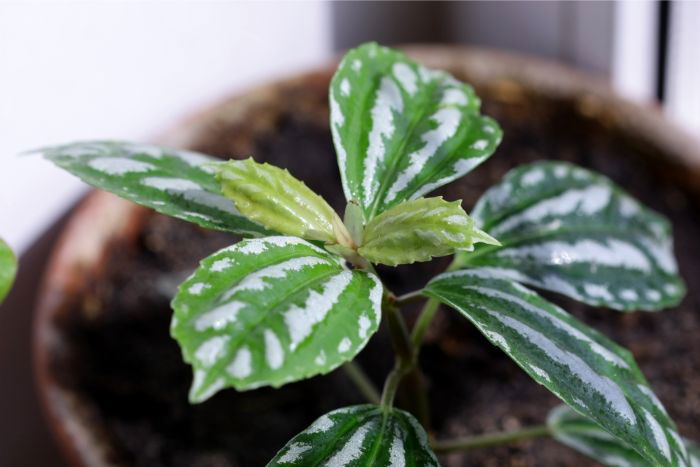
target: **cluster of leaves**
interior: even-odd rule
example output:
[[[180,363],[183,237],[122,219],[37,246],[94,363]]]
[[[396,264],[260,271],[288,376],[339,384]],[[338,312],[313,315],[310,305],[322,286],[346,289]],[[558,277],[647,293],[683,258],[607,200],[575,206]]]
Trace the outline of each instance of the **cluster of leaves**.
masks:
[[[209,256],[181,286],[173,301],[172,333],[195,372],[190,401],[202,402],[224,387],[247,390],[262,386],[278,386],[330,371],[354,358],[377,330],[383,315],[392,314],[396,300],[374,271],[373,264],[396,265],[456,254],[451,267],[417,292],[433,302],[446,304],[465,317],[534,379],[554,393],[573,410],[557,409],[550,418],[549,429],[558,440],[611,465],[622,459],[632,463],[679,466],[692,464],[688,448],[629,353],[526,286],[554,291],[589,304],[623,311],[659,309],[677,304],[685,292],[673,257],[670,225],[661,216],[645,208],[604,177],[567,163],[543,162],[514,169],[480,199],[470,218],[458,202],[424,195],[464,175],[490,156],[501,141],[501,130],[493,120],[480,114],[480,102],[472,88],[447,74],[418,65],[399,52],[369,43],[347,53],[330,85],[330,123],[347,204],[344,220],[320,197],[285,170],[249,159],[218,162],[202,154],[130,143],[102,141],[78,143],[42,149],[44,156],[91,184],[162,212],[203,226],[249,238]],[[411,414],[392,407],[393,397],[385,397],[381,405],[347,407],[326,414],[282,448],[269,465],[438,465],[424,430]]]

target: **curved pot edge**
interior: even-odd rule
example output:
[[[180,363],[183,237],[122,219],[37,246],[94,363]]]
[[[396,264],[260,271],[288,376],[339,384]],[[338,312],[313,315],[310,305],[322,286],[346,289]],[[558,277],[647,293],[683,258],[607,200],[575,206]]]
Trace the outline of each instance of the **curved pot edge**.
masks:
[[[95,449],[103,442],[99,434],[90,432],[89,427],[78,415],[90,410],[56,382],[51,372],[51,353],[61,351],[61,342],[54,324],[72,302],[69,298],[81,290],[81,275],[98,273],[104,266],[104,257],[107,246],[116,238],[131,238],[136,235],[147,210],[109,193],[93,189],[82,199],[61,235],[47,265],[42,280],[33,325],[32,349],[34,365],[34,375],[43,411],[46,415],[53,435],[57,438],[60,449],[73,465],[89,467],[110,465],[106,455],[107,449]],[[106,221],[94,222],[97,217]],[[111,212],[105,217],[104,212]]]

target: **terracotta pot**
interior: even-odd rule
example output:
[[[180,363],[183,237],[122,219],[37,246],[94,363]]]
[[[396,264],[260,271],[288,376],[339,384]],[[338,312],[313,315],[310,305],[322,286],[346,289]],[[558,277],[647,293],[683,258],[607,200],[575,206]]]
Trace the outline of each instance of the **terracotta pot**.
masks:
[[[101,278],[109,266],[105,261],[111,248],[118,243],[122,248],[135,242],[142,225],[154,213],[103,192],[95,191],[88,195],[70,221],[51,259],[45,278],[37,313],[34,344],[37,379],[45,408],[53,430],[67,456],[74,465],[93,466],[113,465],[113,448],[91,400],[67,388],[63,381],[72,375],[57,364],[70,347],[70,338],[57,323],[70,318],[70,313],[100,313],[92,309],[83,294],[86,278]],[[448,70],[474,84],[481,94],[502,103],[515,102],[524,94],[535,95],[545,103],[566,101],[575,107],[583,119],[594,119],[609,131],[629,140],[630,147],[647,163],[662,167],[663,175],[680,184],[685,193],[697,193],[700,170],[700,152],[695,142],[665,120],[658,110],[638,105],[616,97],[603,82],[572,70],[543,60],[478,49],[450,47],[410,47],[409,53],[425,65]],[[276,123],[285,112],[299,113],[322,127],[327,127],[328,114],[326,98],[328,85],[335,63],[313,72],[274,83],[225,100],[184,121],[159,139],[159,143],[177,147],[207,149],[213,140],[226,142],[226,151],[240,155],[250,154],[258,142],[274,132]]]

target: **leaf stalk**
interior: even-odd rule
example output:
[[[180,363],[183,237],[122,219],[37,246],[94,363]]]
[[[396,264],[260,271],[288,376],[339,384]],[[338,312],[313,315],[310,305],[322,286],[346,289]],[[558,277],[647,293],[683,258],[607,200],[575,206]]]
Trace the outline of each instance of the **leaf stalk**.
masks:
[[[551,434],[550,429],[545,425],[530,426],[516,431],[492,433],[449,440],[435,441],[431,443],[433,450],[437,453],[448,453],[494,446],[548,436]]]
[[[409,334],[405,322],[399,312],[392,300],[385,300],[383,310],[385,316],[386,316],[393,347],[396,355],[396,362],[394,367],[388,376],[383,389],[381,400],[381,406],[386,410],[390,409],[393,405],[394,399],[400,382],[404,375],[408,373],[414,366],[415,358]]]
[[[440,302],[434,298],[429,298],[426,302],[413,328],[411,336],[411,342],[413,350],[416,354],[418,354],[424,338],[433,320],[436,313],[439,308]]]
[[[364,371],[361,366],[354,361],[350,361],[345,364],[343,368],[347,375],[353,382],[361,394],[370,402],[374,404],[380,404],[381,400],[381,396],[377,388]]]
[[[424,297],[422,294],[422,289],[414,291],[401,295],[396,298],[396,303],[399,307],[409,304],[414,303],[423,299]]]

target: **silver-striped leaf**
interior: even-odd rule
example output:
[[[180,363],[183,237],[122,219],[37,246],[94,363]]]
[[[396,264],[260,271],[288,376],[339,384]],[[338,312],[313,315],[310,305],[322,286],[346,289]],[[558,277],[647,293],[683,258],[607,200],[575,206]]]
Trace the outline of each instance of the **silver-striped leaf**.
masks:
[[[501,141],[502,133],[495,120],[480,115],[480,101],[471,86],[460,82],[447,73],[428,69],[413,62],[401,52],[372,43],[368,43],[347,52],[333,78],[329,90],[331,128],[346,198],[360,201],[367,221],[381,212],[406,200],[418,198],[467,173],[491,155]]]
[[[15,255],[8,245],[0,237],[0,304],[2,302],[9,291],[11,287],[15,277],[17,269],[17,263]]]
[[[611,435],[588,417],[578,414],[566,405],[556,406],[550,413],[547,422],[551,435],[560,442],[583,454],[588,456],[606,466],[617,467],[654,466],[628,445]],[[687,455],[684,465],[692,467],[700,467],[700,449],[698,445],[686,439],[680,438],[676,442],[685,447]]]
[[[633,446],[646,458],[660,465],[682,465],[683,447],[677,444],[675,426],[650,388],[630,353],[559,308],[516,282],[501,278],[488,269],[466,269],[442,274],[428,283],[424,293],[458,310],[481,331],[489,341],[500,348],[537,382],[542,384],[575,410],[590,417],[615,436]]]
[[[206,228],[232,232],[239,235],[255,237],[274,233],[248,219],[235,209],[233,202],[224,197],[211,169],[205,165],[216,160],[208,156],[190,151],[171,149],[158,146],[116,141],[88,141],[44,148],[36,151],[59,166],[91,185],[113,193],[123,198],[165,214],[194,223]]]
[[[497,241],[474,226],[474,222],[461,207],[461,201],[447,202],[439,196],[408,201],[389,209],[371,220],[365,228],[362,243],[358,253],[373,263],[378,263],[392,266],[430,260],[434,257],[449,255],[461,250],[470,251],[474,249],[474,243],[481,242],[498,245]]]
[[[352,466],[425,467],[440,466],[428,443],[427,435],[422,427],[410,413],[394,408],[385,413],[379,406],[367,405],[360,405],[338,409],[323,415],[305,430],[297,435],[285,445],[269,463],[267,467],[314,466],[331,466],[335,467]]]
[[[700,467],[700,443],[695,442],[687,439],[684,439],[685,444],[689,455],[690,467]]]
[[[194,402],[201,402],[225,386],[245,390],[267,385],[278,387],[286,383],[329,372],[352,358],[362,349],[379,326],[381,315],[382,286],[377,277],[369,272],[346,269],[343,259],[299,238],[278,236],[246,240],[219,251],[204,259],[197,270],[181,285],[172,303],[174,311],[171,333],[181,346],[185,360],[194,367],[194,379],[189,398]]]
[[[472,215],[480,228],[499,239],[501,247],[478,248],[475,253],[462,255],[459,260],[468,267],[487,267],[505,277],[560,293],[594,306],[604,306],[623,311],[640,310],[652,311],[678,304],[686,290],[679,276],[673,252],[671,227],[666,219],[640,204],[603,176],[565,162],[539,162],[514,169],[500,182],[485,193],[474,208]]]

